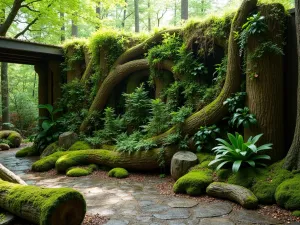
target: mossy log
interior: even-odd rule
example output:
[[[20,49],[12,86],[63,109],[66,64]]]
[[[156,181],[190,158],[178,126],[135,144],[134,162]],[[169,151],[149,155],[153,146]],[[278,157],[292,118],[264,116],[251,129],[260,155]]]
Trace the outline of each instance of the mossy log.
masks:
[[[214,182],[209,185],[206,189],[206,193],[211,196],[230,200],[238,203],[245,208],[250,209],[252,209],[257,208],[258,204],[258,200],[256,196],[248,189],[244,187],[237,185],[230,184],[219,182]]]
[[[112,151],[100,149],[101,150],[88,150],[74,151],[68,152],[61,156],[56,160],[55,167],[58,172],[66,172],[70,168],[75,166],[84,165],[94,164],[102,166],[115,167],[119,167],[131,170],[146,171],[151,171],[156,170],[160,168],[159,161],[158,159],[161,154],[161,149],[159,148],[146,151],[140,151],[132,154],[122,153],[116,151]],[[173,156],[177,151],[177,149],[173,147],[166,147],[164,154],[165,165],[167,168],[170,166],[171,160]],[[47,157],[42,159],[44,163],[48,164]],[[50,155],[50,161],[53,162]],[[32,168],[35,171],[36,166]],[[47,167],[48,170],[52,168]]]
[[[252,113],[256,116],[258,124],[244,130],[246,140],[251,136],[254,136],[263,132],[263,135],[258,144],[273,143],[273,149],[268,152],[273,162],[275,162],[281,159],[285,156],[284,143],[284,106],[283,98],[284,94],[283,89],[284,84],[283,67],[283,55],[280,53],[274,53],[273,51],[263,47],[265,43],[270,43],[274,46],[277,45],[277,47],[283,48],[285,24],[285,12],[284,7],[280,4],[268,4],[259,7],[259,11],[264,18],[268,28],[267,32],[263,34],[263,37],[257,35],[253,35],[249,37],[247,45],[247,74],[246,79],[247,105]],[[260,57],[256,56],[258,51],[263,51]]]
[[[148,39],[142,43],[131,48],[125,52],[118,58],[114,64],[114,66],[121,65],[126,63],[132,60],[134,60],[138,58],[148,51],[155,43],[158,43],[162,41],[163,39],[164,34],[168,33],[171,34],[178,33],[182,30],[179,28],[173,28],[175,29],[170,29],[161,31],[157,33],[153,36]]]
[[[78,192],[69,188],[44,188],[32,186],[26,186],[18,184],[15,184],[0,180],[0,207],[14,214],[35,224],[46,225],[51,225],[55,224],[64,225],[80,225],[84,218],[86,211],[86,204],[82,195]]]
[[[25,181],[24,181],[18,176],[11,171],[9,170],[0,163],[0,180],[6,181],[19,184],[26,185],[27,185]]]
[[[205,107],[188,118],[185,121],[182,126],[182,132],[188,134],[195,133],[200,126],[215,124],[219,121],[225,116],[227,112],[227,107],[223,103],[226,99],[239,90],[241,82],[241,58],[239,55],[239,47],[234,37],[235,33],[239,31],[249,15],[252,11],[256,8],[257,0],[245,0],[237,12],[232,23],[229,40],[228,47],[228,63],[225,83],[221,92],[215,100]],[[177,128],[173,127],[164,133],[151,139],[157,143],[157,144],[162,143],[163,139],[170,134],[175,132]]]

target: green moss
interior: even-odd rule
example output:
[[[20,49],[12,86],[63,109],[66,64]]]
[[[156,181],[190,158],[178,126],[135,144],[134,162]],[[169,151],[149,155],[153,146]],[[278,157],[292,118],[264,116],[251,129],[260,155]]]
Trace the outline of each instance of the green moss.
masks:
[[[39,154],[39,153],[36,147],[34,146],[29,146],[31,147],[27,147],[22,149],[15,153],[17,154],[14,156],[19,157],[34,156],[38,156]]]
[[[67,171],[66,175],[70,177],[77,177],[90,175],[93,171],[87,168],[82,168],[76,167],[78,168],[72,168]]]
[[[296,174],[293,178],[289,179],[286,180],[279,185],[276,190],[275,194],[275,198],[278,205],[287,209],[292,210],[300,210],[300,174]]]
[[[200,171],[206,168],[209,168],[208,165],[210,162],[211,161],[203,161],[202,163],[198,164],[195,166],[189,169],[189,171],[199,171],[200,169]]]
[[[198,159],[199,163],[201,163],[205,161],[210,161],[214,160],[215,156],[210,153],[200,152],[202,153],[198,153],[196,154]]]
[[[22,212],[21,207],[25,202],[34,207],[40,212],[40,218],[39,225],[50,225],[49,223],[52,212],[56,209],[58,205],[69,200],[77,200],[83,203],[85,214],[86,209],[86,205],[85,201],[83,197],[79,192],[74,190],[70,188],[42,188],[34,186],[25,186],[2,181],[0,183],[0,194],[2,191],[6,193],[4,200],[12,209],[13,213],[20,216]],[[84,218],[84,215],[81,217]]]
[[[83,141],[78,141],[74,143],[67,151],[83,150],[92,149],[92,148],[87,142]]]
[[[253,186],[256,182],[257,178],[261,176],[266,173],[266,171],[265,169],[247,168],[242,168],[236,173],[231,174],[228,179],[228,183],[233,184],[239,185],[244,187],[249,188]]]
[[[121,178],[125,178],[128,177],[129,174],[127,170],[123,168],[115,168],[113,169],[108,172],[108,176],[111,177]]]
[[[62,152],[60,151],[53,154],[39,160],[35,162],[32,166],[32,170],[36,172],[43,172],[48,171],[54,168],[55,168],[55,164],[56,162],[59,158],[60,157],[68,153],[69,152]]]
[[[265,204],[270,204],[275,203],[275,192],[278,186],[285,180],[293,177],[293,173],[289,171],[282,168],[284,161],[282,160],[268,167],[266,172],[256,180],[258,181],[253,185],[251,189],[253,192],[257,197],[258,198],[260,203]]]
[[[72,151],[68,152],[62,156],[56,161],[55,166],[58,172],[64,172],[69,168],[76,166],[83,165],[87,165],[93,163],[98,160],[99,161],[107,161],[113,164],[113,162],[117,160],[120,157],[118,153],[116,152],[111,151],[107,150],[83,150],[79,151]]]
[[[5,139],[7,140],[10,147],[12,148],[16,148],[20,146],[22,139],[21,135],[18,132],[9,130],[3,130],[5,131],[0,131],[0,139]]]
[[[216,174],[218,178],[218,180],[223,182],[226,181],[227,181],[227,180],[232,173],[232,170],[230,169],[221,169],[217,171]]]
[[[197,171],[192,171],[178,179],[175,184],[174,183],[173,189],[175,193],[186,193],[189,195],[200,195],[205,193],[206,188],[209,184],[213,182],[213,174],[211,170],[205,169],[207,170]]]
[[[292,213],[293,216],[300,217],[300,210],[297,210]]]
[[[49,144],[43,151],[41,154],[41,158],[43,158],[52,154],[59,151],[63,151],[66,150],[58,146],[58,142],[54,142],[54,143]]]

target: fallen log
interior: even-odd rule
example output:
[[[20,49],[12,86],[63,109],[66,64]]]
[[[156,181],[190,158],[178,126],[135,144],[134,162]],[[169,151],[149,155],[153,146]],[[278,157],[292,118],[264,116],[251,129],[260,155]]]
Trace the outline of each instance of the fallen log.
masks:
[[[8,182],[0,180],[0,207],[18,216],[35,224],[46,225],[80,225],[84,218],[86,211],[86,203],[82,195],[78,192],[70,188],[44,188],[33,186],[27,186]]]
[[[9,170],[0,163],[0,179],[2,179],[2,180],[14,183],[25,185],[27,185],[25,181],[24,181],[18,176],[11,171]]]

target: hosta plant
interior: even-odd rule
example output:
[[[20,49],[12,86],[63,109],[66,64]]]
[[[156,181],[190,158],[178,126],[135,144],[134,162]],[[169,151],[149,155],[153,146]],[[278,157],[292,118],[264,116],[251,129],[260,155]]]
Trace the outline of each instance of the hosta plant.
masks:
[[[232,171],[237,172],[243,165],[244,167],[249,166],[253,167],[260,166],[267,166],[260,161],[265,160],[271,160],[270,156],[263,154],[259,154],[263,151],[271,149],[272,144],[265,144],[260,146],[256,146],[256,144],[259,139],[263,134],[260,134],[249,138],[247,142],[244,142],[243,136],[236,132],[235,135],[228,133],[229,142],[223,139],[217,138],[219,139],[215,139],[221,143],[212,149],[216,154],[215,159],[209,163],[209,166],[213,165],[217,165],[216,170],[219,170],[227,164],[232,164]]]

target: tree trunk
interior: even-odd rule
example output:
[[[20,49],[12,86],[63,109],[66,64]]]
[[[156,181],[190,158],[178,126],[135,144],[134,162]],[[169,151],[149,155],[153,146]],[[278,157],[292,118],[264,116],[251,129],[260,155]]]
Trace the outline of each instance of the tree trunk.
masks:
[[[181,0],[181,19],[184,20],[188,20],[188,0]]]
[[[300,0],[295,0],[295,15],[297,43],[298,61],[298,78],[297,99],[297,111],[296,124],[294,136],[292,144],[286,157],[285,162],[283,167],[286,169],[291,170],[299,170],[300,168]]]
[[[140,28],[139,13],[139,0],[134,0],[134,4],[135,16],[135,32],[138,32],[136,33],[140,32]]]
[[[92,164],[102,165],[110,167],[119,167],[131,170],[146,171],[151,171],[160,169],[158,158],[162,153],[160,148],[150,150],[146,151],[139,151],[131,154],[125,153],[121,153],[116,151],[102,150],[84,150],[71,152],[61,157],[56,161],[55,166],[58,172],[64,172],[70,167],[83,165]],[[175,147],[166,147],[163,155],[165,163],[165,167],[169,168],[173,155],[178,151]]]
[[[9,100],[8,81],[8,63],[1,62],[1,91],[2,109],[2,125],[2,129],[9,129],[9,127],[8,123],[10,123],[9,108]]]
[[[27,185],[25,181],[24,181],[18,176],[9,170],[0,163],[0,180],[6,181],[19,184],[26,185]]]
[[[78,192],[70,188],[44,188],[33,186],[26,186],[18,184],[15,184],[0,180],[0,207],[14,214],[35,224],[46,225],[56,224],[63,225],[80,225],[84,218],[86,210],[86,204],[82,195]]]
[[[151,4],[150,0],[148,0],[148,11],[149,9],[148,14],[148,30],[150,33],[152,29],[151,22]]]
[[[271,43],[283,48],[282,44],[284,41],[284,25],[285,15],[284,8],[279,4],[273,4],[271,5],[260,6],[259,10],[264,17],[269,29],[262,37],[257,35],[249,37],[246,54],[247,54],[247,72],[246,81],[247,103],[251,113],[253,113],[257,117],[258,124],[247,129],[245,129],[245,138],[247,139],[252,136],[262,133],[264,134],[258,144],[273,143],[273,150],[266,152],[271,156],[273,163],[283,158],[285,154],[284,147],[284,133],[283,96],[284,95],[283,90],[283,55],[265,51],[261,57],[257,58],[252,58],[256,51],[263,45],[262,41],[271,41]]]
[[[125,0],[126,7],[125,5],[123,12],[123,17],[121,25],[124,30],[125,26],[125,22],[127,17],[127,1],[129,0]]]
[[[73,20],[72,19],[72,24],[71,35],[74,37],[78,37],[78,28],[77,23]]]
[[[63,22],[61,29],[61,42],[64,42],[65,40],[65,24],[64,17],[64,13],[60,13],[60,18]]]

